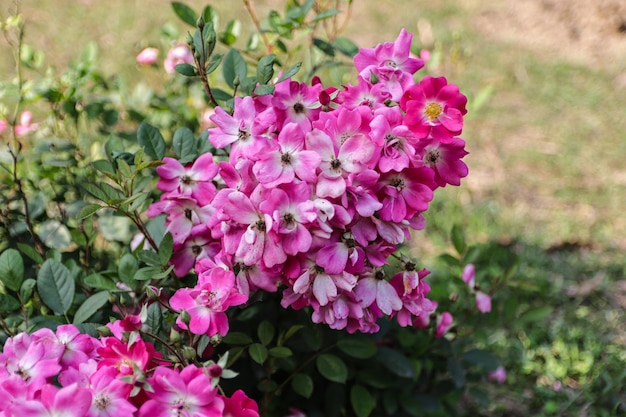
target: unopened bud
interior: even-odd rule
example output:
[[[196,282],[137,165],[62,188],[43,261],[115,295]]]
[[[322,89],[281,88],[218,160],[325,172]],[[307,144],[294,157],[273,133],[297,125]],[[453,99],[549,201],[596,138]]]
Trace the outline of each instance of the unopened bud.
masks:
[[[146,287],[146,294],[149,299],[159,299],[161,295],[162,291],[162,288],[160,288],[153,286],[150,285]]]
[[[96,328],[96,331],[103,337],[108,337],[113,336],[113,334],[110,328],[106,326],[100,326]]]
[[[370,72],[370,83],[373,85],[378,83],[379,82],[379,78],[374,72]]]
[[[180,342],[181,338],[181,336],[179,332],[173,328],[170,331],[169,336],[169,340],[173,342],[173,343],[177,343]]]
[[[191,319],[190,315],[186,310],[182,310],[180,314],[179,313],[179,317],[183,323],[187,325],[189,324]]]
[[[205,21],[203,17],[204,16],[200,16],[197,20],[196,25],[199,29],[203,29],[203,28],[205,25]]]
[[[190,360],[194,360],[196,357],[196,351],[193,347],[187,346],[183,346],[182,349],[183,357],[186,359]]]

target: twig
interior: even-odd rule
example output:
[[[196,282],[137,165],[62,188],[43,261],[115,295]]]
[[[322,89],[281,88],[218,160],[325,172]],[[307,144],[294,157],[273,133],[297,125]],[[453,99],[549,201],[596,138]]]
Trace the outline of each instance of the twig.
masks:
[[[243,0],[244,5],[250,16],[252,20],[254,25],[259,33],[266,48],[266,53],[271,55],[273,48],[271,44],[265,33],[261,28],[260,21],[254,7],[254,2],[250,0]]]

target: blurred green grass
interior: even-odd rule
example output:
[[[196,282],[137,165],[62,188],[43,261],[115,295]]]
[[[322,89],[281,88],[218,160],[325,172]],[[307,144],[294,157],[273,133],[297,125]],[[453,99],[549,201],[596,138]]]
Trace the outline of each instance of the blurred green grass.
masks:
[[[495,243],[520,260],[514,295],[523,305],[555,307],[539,324],[496,331],[491,340],[506,358],[512,376],[499,401],[486,415],[506,415],[523,403],[521,410],[546,415],[583,415],[571,411],[582,404],[612,402],[601,395],[614,396],[620,387],[606,388],[626,380],[623,371],[625,338],[623,294],[618,291],[625,279],[626,219],[622,209],[626,196],[626,139],[626,88],[617,86],[615,80],[623,68],[591,62],[587,65],[483,34],[476,25],[478,14],[485,10],[475,2],[446,0],[437,2],[400,0],[396,1],[356,2],[353,16],[344,34],[364,47],[395,39],[401,26],[416,33],[420,21],[425,47],[442,54],[439,66],[430,68],[432,75],[444,75],[470,97],[470,109],[485,89],[492,89],[481,107],[469,113],[462,137],[468,142],[470,175],[458,189],[441,189],[427,216],[427,231],[414,238],[413,248],[418,256],[428,257],[449,246],[448,235],[453,222],[463,226],[470,242]],[[25,42],[46,53],[46,62],[61,69],[76,58],[89,40],[99,44],[101,69],[106,74],[121,73],[130,83],[143,81],[145,73],[138,69],[133,58],[142,48],[156,43],[163,23],[176,22],[167,0],[107,0],[31,0],[19,6],[27,21]],[[240,2],[213,2],[224,22],[237,15],[247,27],[251,21],[239,8]],[[257,8],[261,17],[282,1],[258,1]],[[591,353],[591,368],[580,368],[580,350]],[[9,59],[0,60],[0,73],[10,75],[13,70]],[[593,280],[594,284],[588,292],[571,292]],[[185,2],[199,10],[206,2],[193,0]],[[556,392],[550,384],[557,380],[567,386]],[[432,42],[424,31],[424,21],[432,27]],[[1,56],[9,56],[6,43],[0,43]],[[600,415],[613,415],[608,405]],[[10,4],[0,6],[4,17]]]

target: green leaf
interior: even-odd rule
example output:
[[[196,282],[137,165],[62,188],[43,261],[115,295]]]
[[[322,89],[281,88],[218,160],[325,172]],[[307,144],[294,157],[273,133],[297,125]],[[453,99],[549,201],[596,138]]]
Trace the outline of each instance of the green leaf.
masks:
[[[170,260],[173,250],[174,244],[172,234],[167,232],[161,241],[158,254],[160,259],[161,266],[166,266]]]
[[[337,356],[330,354],[321,354],[316,361],[317,368],[321,375],[330,381],[341,383],[345,383],[348,375],[348,371],[344,362]]]
[[[62,315],[68,311],[72,303],[75,292],[75,283],[71,274],[67,267],[57,260],[52,259],[48,259],[43,264],[38,274],[37,281],[37,286],[38,292],[43,302],[56,314]]]
[[[6,287],[15,292],[19,291],[24,278],[24,264],[20,252],[11,248],[4,251],[0,256],[0,280],[4,285]]]
[[[126,253],[121,259],[118,264],[118,274],[121,281],[127,284],[131,284],[133,280],[134,275],[138,269],[138,263],[136,258],[131,254]]]
[[[84,278],[83,283],[89,287],[94,289],[105,290],[116,290],[118,289],[115,284],[111,279],[107,278],[100,274],[94,273]]]
[[[36,263],[41,265],[44,261],[44,260],[41,256],[32,246],[25,244],[21,243],[17,243],[18,249]]]
[[[463,354],[463,360],[475,365],[482,367],[485,371],[490,372],[496,370],[500,363],[498,359],[494,355],[489,352],[485,350],[477,349],[473,349],[468,351]]]
[[[256,77],[256,81],[261,84],[267,84],[271,79],[274,73],[273,65],[276,61],[276,54],[270,54],[262,57],[259,61],[257,66]]]
[[[150,332],[157,335],[161,326],[163,314],[160,306],[158,302],[154,302],[147,307],[147,316],[144,325],[148,326]]]
[[[219,17],[217,13],[213,7],[209,5],[207,5],[203,10],[202,15],[206,23],[211,22],[212,22],[214,28],[218,28],[219,24]]]
[[[314,388],[314,383],[312,379],[309,375],[298,373],[293,378],[291,382],[292,389],[298,394],[306,398],[310,398],[313,392]]]
[[[140,250],[137,255],[139,260],[151,266],[161,266],[161,260],[159,256],[154,251],[148,250]]]
[[[373,340],[366,337],[352,336],[343,338],[338,341],[338,347],[341,351],[350,356],[359,359],[367,359],[375,356],[377,352],[377,348],[376,344]]]
[[[314,38],[313,43],[313,44],[325,54],[331,57],[335,57],[335,51],[333,45],[324,40],[323,40],[319,38]]]
[[[167,277],[173,268],[171,265],[167,270],[163,271],[158,267],[146,267],[138,269],[135,273],[133,277],[134,280],[139,281],[158,280]]]
[[[350,393],[350,399],[352,407],[358,417],[368,417],[374,409],[376,405],[376,401],[374,396],[363,386],[358,384],[352,386]]]
[[[35,287],[37,283],[35,279],[30,278],[25,280],[22,284],[20,288],[20,296],[21,302],[25,304],[26,303],[30,300],[33,294],[34,290]]]
[[[465,371],[460,361],[450,358],[449,358],[447,362],[447,367],[451,377],[456,387],[457,388],[461,388],[465,385],[466,381],[465,375]]]
[[[102,206],[97,204],[90,204],[82,208],[77,217],[77,220],[82,220],[91,216],[95,213],[102,208]]]
[[[252,344],[253,341],[251,337],[244,333],[240,332],[230,332],[222,339],[223,343],[234,345],[247,345]]]
[[[264,363],[268,356],[268,352],[266,347],[259,343],[254,343],[248,348],[251,358],[257,363],[261,365]]]
[[[328,9],[321,12],[314,17],[311,21],[311,23],[312,23],[326,19],[337,15],[341,13],[341,11],[336,9]]]
[[[241,21],[234,19],[229,21],[226,27],[225,31],[220,34],[220,41],[226,45],[230,46],[236,42],[241,33]]]
[[[408,378],[415,378],[415,370],[411,361],[399,351],[385,347],[379,347],[377,356],[376,357],[378,361],[390,371],[399,377]]]
[[[234,82],[235,78],[239,78],[240,82],[247,77],[247,65],[244,60],[240,53],[235,49],[231,48],[228,52],[224,58],[222,68],[224,78],[229,87],[234,88]]]
[[[261,85],[257,85],[254,91],[255,95],[260,96],[273,94],[275,90],[275,86],[271,84],[259,84]]]
[[[261,343],[265,346],[269,344],[274,337],[275,333],[275,326],[271,322],[267,320],[263,320],[260,324],[257,331],[258,336]]]
[[[467,247],[463,231],[459,225],[455,224],[452,228],[451,233],[451,238],[454,246],[458,254],[463,255]]]
[[[87,298],[81,305],[77,310],[74,316],[73,323],[75,325],[85,322],[88,319],[105,305],[108,301],[109,297],[109,293],[106,291],[102,291],[94,294]]]
[[[299,62],[292,66],[287,69],[278,80],[277,83],[279,83],[291,77],[297,73],[300,69],[303,63]]]
[[[335,48],[340,52],[345,55],[352,58],[359,52],[359,47],[351,40],[347,38],[343,37],[338,37],[333,40],[332,45]]]
[[[159,130],[155,127],[143,121],[139,127],[137,134],[139,144],[143,147],[146,154],[152,158],[159,160],[163,159],[165,152],[165,142]]]
[[[553,312],[554,308],[551,306],[539,306],[541,307],[532,308],[524,312],[518,319],[518,323],[524,323],[531,322],[540,321],[546,318]]]
[[[11,312],[20,308],[21,306],[20,302],[14,297],[10,295],[0,293],[0,311],[9,312]]]
[[[182,64],[178,64],[174,67],[175,71],[182,75],[190,77],[197,76],[196,69],[193,65],[186,63],[180,63]]]
[[[216,70],[221,62],[224,55],[220,53],[216,53],[212,55],[211,56],[209,62],[206,68],[206,75],[210,74]]]
[[[290,348],[283,346],[277,346],[269,349],[269,355],[276,358],[286,358],[292,356],[293,354],[292,350]]]
[[[194,10],[185,4],[178,2],[172,2],[171,4],[174,11],[177,16],[184,22],[190,25],[195,27],[198,17]]]
[[[109,199],[106,193],[100,188],[94,184],[88,183],[83,183],[81,185],[85,191],[86,191],[94,197],[101,201],[105,202]]]
[[[197,156],[195,145],[195,139],[192,131],[186,127],[181,127],[174,133],[172,141],[173,149],[179,161],[183,165],[194,161]]]

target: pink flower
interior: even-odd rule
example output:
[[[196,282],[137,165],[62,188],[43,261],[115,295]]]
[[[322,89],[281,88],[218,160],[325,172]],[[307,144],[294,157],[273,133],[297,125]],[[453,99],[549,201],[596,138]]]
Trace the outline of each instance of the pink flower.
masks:
[[[419,83],[408,88],[400,100],[400,106],[406,113],[404,122],[418,138],[426,138],[430,135],[440,140],[445,141],[461,133],[463,125],[463,115],[467,112],[466,108],[467,98],[461,93],[456,85],[448,84],[445,77],[436,77],[426,76]]]
[[[20,115],[20,119],[19,123],[15,128],[15,134],[19,136],[23,136],[37,129],[39,124],[31,124],[32,118],[32,113],[29,111],[23,111]]]
[[[137,55],[136,60],[138,64],[145,65],[151,65],[155,64],[159,55],[159,50],[153,47],[149,47],[144,49]]]
[[[413,74],[425,65],[422,60],[411,57],[410,51],[410,47],[413,35],[402,29],[394,43],[388,42],[377,45],[376,48],[361,48],[359,52],[354,58],[355,67],[359,71],[359,75],[365,79],[370,79],[370,74],[377,76],[379,80],[392,95],[392,100],[399,100],[405,88],[413,83]]]
[[[420,167],[418,168],[409,168],[400,172],[392,171],[382,175],[379,182],[379,190],[377,194],[379,200],[383,205],[379,213],[381,219],[387,221],[400,222],[428,209],[428,206],[433,197],[433,190],[436,186],[433,171],[426,167]]]
[[[505,369],[501,366],[494,371],[488,374],[488,379],[498,382],[499,384],[503,384],[506,380],[507,374]]]
[[[403,306],[402,301],[394,288],[388,281],[383,278],[378,278],[374,272],[368,276],[359,280],[354,290],[355,297],[362,307],[368,307],[375,303],[378,308],[386,315],[390,315],[395,311],[401,310]]]
[[[453,138],[443,142],[433,139],[427,142],[423,141],[424,146],[423,151],[423,163],[434,170],[435,174],[435,181],[439,187],[444,187],[448,184],[458,186],[462,178],[468,176],[468,166],[460,159],[469,153],[465,149],[465,142],[459,138]]]
[[[103,367],[90,376],[90,384],[93,398],[89,412],[86,417],[134,417],[136,409],[128,400],[133,385],[125,382],[117,378],[117,372],[114,368],[108,367]]]
[[[80,388],[76,383],[59,389],[51,385],[46,385],[42,388],[40,400],[29,400],[14,404],[4,413],[8,416],[15,417],[54,417],[58,416],[69,417],[85,417],[91,405],[92,396],[88,388]]]
[[[448,312],[444,312],[438,317],[436,329],[435,338],[440,338],[444,336],[448,331],[452,325],[453,321],[453,316]]]
[[[229,307],[239,305],[247,301],[247,296],[239,293],[235,286],[235,277],[233,272],[213,264],[214,266],[207,270],[200,273],[196,286],[192,288],[181,288],[170,298],[170,306],[177,311],[186,311],[190,317],[189,323],[184,323],[179,316],[177,323],[181,328],[188,329],[195,334],[213,336],[217,334],[225,337],[229,328],[228,319],[225,312]]]
[[[276,85],[276,89],[272,101],[272,105],[276,109],[277,121],[277,129],[281,130],[288,123],[292,122],[298,124],[306,132],[311,131],[311,122],[317,118],[321,108],[321,104],[319,101],[319,96],[323,86],[319,84],[309,87],[304,83],[299,83],[288,79]]]
[[[190,64],[194,64],[194,58],[192,53],[187,44],[183,43],[177,43],[169,50],[166,57],[164,61],[164,67],[166,72],[171,74],[175,73],[175,67],[176,65],[185,63]]]
[[[169,368],[159,367],[155,370],[154,375],[148,379],[153,391],[148,391],[149,400],[144,403],[139,410],[138,417],[161,417],[184,416],[223,417],[224,403],[221,397],[217,395],[217,390],[212,386],[210,377],[204,372],[202,368],[198,368],[194,365],[189,365],[179,372]]]
[[[290,407],[289,410],[289,415],[285,416],[286,417],[306,417],[306,414],[305,414],[300,410],[293,407]]]
[[[465,283],[472,289],[475,287],[475,266],[472,264],[467,264],[464,268],[463,272],[462,273],[462,278]]]
[[[216,191],[215,185],[211,182],[218,172],[218,165],[214,163],[213,157],[210,153],[206,153],[197,158],[193,163],[183,166],[178,160],[167,157],[163,158],[164,164],[157,167],[157,172],[161,178],[157,184],[157,188],[165,192],[165,196],[189,196],[197,201],[201,205],[206,205],[212,200]]]
[[[482,313],[486,313],[490,312],[492,307],[491,303],[491,299],[489,295],[481,291],[477,291],[476,294],[476,301],[477,309]]]
[[[246,395],[242,390],[236,390],[230,398],[222,397],[224,404],[224,408],[223,415],[226,417],[259,417],[258,406],[256,402],[248,397]]]

